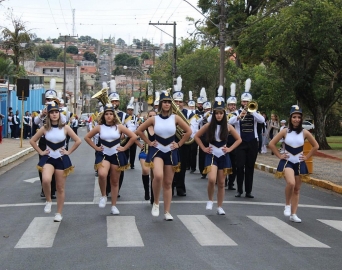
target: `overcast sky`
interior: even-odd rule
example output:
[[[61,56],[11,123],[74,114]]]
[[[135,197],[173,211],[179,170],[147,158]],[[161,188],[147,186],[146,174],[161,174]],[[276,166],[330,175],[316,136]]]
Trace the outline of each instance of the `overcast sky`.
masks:
[[[184,0],[72,0],[5,0],[0,7],[0,17],[4,18],[7,8],[12,8],[15,16],[20,18],[26,22],[27,29],[31,29],[31,33],[36,33],[39,38],[46,39],[49,37],[55,38],[61,35],[73,35],[73,21],[72,10],[75,9],[75,35],[82,36],[88,35],[97,39],[107,38],[110,36],[123,39],[130,45],[134,37],[140,39],[145,38],[156,44],[173,42],[173,39],[169,35],[173,36],[173,26],[157,26],[161,29],[164,30],[167,34],[153,26],[149,25],[149,22],[172,23],[176,20],[177,26],[177,44],[181,37],[188,38],[195,28],[186,21],[187,16],[197,19],[203,19],[204,17]],[[9,20],[0,19],[0,26],[4,26],[12,28]],[[197,8],[197,0],[187,0],[187,1]]]

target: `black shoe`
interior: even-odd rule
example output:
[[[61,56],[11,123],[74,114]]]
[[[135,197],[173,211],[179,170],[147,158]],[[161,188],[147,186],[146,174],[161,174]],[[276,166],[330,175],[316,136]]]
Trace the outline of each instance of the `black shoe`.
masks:
[[[185,192],[181,190],[180,190],[178,191],[177,192],[177,196],[186,196],[186,192]]]
[[[134,165],[133,167],[130,168],[133,169],[134,169]]]
[[[43,191],[40,193],[40,197],[45,197],[45,195]]]
[[[189,167],[187,168],[186,169],[186,170],[190,170],[190,167]]]
[[[56,199],[56,195],[55,194],[51,194],[51,199]]]
[[[236,197],[241,197],[241,193],[239,192],[237,192],[235,196]]]
[[[245,197],[248,198],[254,198],[254,196],[250,193],[246,193]]]
[[[120,198],[122,196],[119,194],[118,193],[117,198]]]
[[[197,170],[191,170],[190,173],[192,174]]]
[[[228,190],[235,190],[237,189],[232,186],[228,186]]]
[[[206,175],[202,175],[201,178],[202,179],[206,179]]]

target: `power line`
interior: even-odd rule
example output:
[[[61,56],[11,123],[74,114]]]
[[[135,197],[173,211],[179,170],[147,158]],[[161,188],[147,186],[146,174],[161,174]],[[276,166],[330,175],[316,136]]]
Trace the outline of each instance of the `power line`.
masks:
[[[56,26],[56,29],[59,29],[54,18],[52,10],[50,5],[49,0],[47,0],[50,10],[53,20]]]
[[[61,9],[62,13],[62,17],[66,26],[68,33],[69,31],[69,30],[66,22],[64,16],[64,12],[63,12],[60,0],[59,1],[59,2]]]
[[[181,0],[176,8],[167,20],[168,22],[170,19],[176,11],[182,2],[182,0]]]

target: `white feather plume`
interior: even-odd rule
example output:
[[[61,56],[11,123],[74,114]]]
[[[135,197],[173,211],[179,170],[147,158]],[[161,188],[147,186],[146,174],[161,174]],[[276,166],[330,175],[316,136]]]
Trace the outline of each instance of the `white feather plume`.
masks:
[[[173,86],[174,88],[174,93],[178,91],[178,85],[177,84]]]
[[[155,94],[155,100],[159,100],[160,98],[160,92],[156,91]]]
[[[218,92],[218,97],[222,97],[223,93],[223,87],[221,84],[218,88],[217,94]]]
[[[252,79],[248,78],[245,83],[245,92],[249,92],[249,91],[251,87],[251,80]]]
[[[192,91],[189,91],[189,101],[193,100],[192,97]]]
[[[133,105],[134,103],[134,97],[131,97],[129,103],[129,104]]]
[[[177,77],[177,84],[178,90],[176,91],[181,91],[182,87],[182,79],[180,75]]]
[[[236,89],[236,84],[234,83],[232,83],[230,87],[231,89],[230,95],[234,97],[235,97]]]
[[[201,97],[205,100],[207,100],[207,97],[206,92],[204,87],[202,87],[200,91],[200,97]]]
[[[51,90],[55,90],[56,86],[56,80],[55,79],[51,79],[50,82],[50,88]]]
[[[116,84],[115,80],[111,80],[110,83],[110,92],[116,92]]]
[[[109,87],[108,86],[106,82],[102,82],[102,89]]]

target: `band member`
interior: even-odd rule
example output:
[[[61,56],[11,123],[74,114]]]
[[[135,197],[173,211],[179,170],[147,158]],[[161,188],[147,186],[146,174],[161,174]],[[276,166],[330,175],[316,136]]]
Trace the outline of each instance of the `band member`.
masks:
[[[207,101],[207,97],[206,92],[204,87],[202,87],[200,93],[200,97],[197,98],[197,105],[196,114],[200,116],[203,116],[204,112],[205,112],[203,107],[203,103]]]
[[[72,172],[74,168],[71,163],[69,156],[72,152],[74,152],[81,143],[80,138],[75,134],[71,128],[63,123],[60,114],[58,106],[53,100],[47,107],[48,114],[46,118],[46,124],[41,128],[37,132],[31,139],[30,143],[34,149],[38,152],[41,157],[37,167],[42,173],[42,180],[44,193],[46,197],[46,204],[44,208],[44,213],[50,213],[52,204],[51,197],[51,182],[54,174],[57,187],[57,212],[54,218],[54,222],[60,222],[62,219],[62,213],[65,197],[65,185],[66,177]],[[65,149],[65,141],[68,134],[75,142],[69,151]],[[44,136],[46,143],[46,149],[42,151],[36,142]]]
[[[145,193],[145,200],[150,200],[150,201],[152,205],[154,201],[152,185],[153,179],[153,172],[149,167],[145,165],[146,157],[147,159],[148,149],[149,148],[148,144],[144,143],[141,148],[141,151],[139,155],[139,160],[141,165],[142,171],[142,180]],[[145,131],[145,136],[151,141],[155,141],[154,131],[153,126],[149,126]],[[150,118],[156,116],[156,111],[152,110],[148,112],[148,118]],[[150,174],[151,176],[151,185],[149,184],[150,182]],[[151,190],[151,196],[149,195],[150,191],[148,190]]]
[[[251,80],[247,78],[245,86],[245,92],[241,96],[241,103],[242,107],[238,111],[238,116],[234,116],[229,119],[229,124],[234,125],[236,130],[239,134],[242,139],[242,143],[238,146],[236,150],[237,170],[237,192],[235,197],[241,197],[243,190],[243,184],[245,181],[245,197],[250,198],[255,198],[252,194],[253,181],[254,167],[256,160],[258,152],[258,144],[257,123],[264,123],[264,117],[256,112],[257,111],[247,113],[248,104],[252,101],[252,96],[249,92],[251,84]]]
[[[120,172],[128,168],[129,165],[124,151],[128,149],[134,142],[137,138],[137,136],[127,128],[121,124],[119,122],[114,111],[112,104],[108,104],[104,107],[104,111],[98,125],[93,128],[85,137],[85,141],[96,151],[96,155],[95,166],[98,171],[98,179],[102,197],[100,198],[99,205],[100,208],[105,208],[107,201],[106,191],[107,177],[110,169],[111,199],[112,203],[111,214],[116,215],[120,213],[116,205],[118,191]],[[125,147],[120,146],[121,134],[125,134],[130,138]],[[98,132],[101,145],[100,147],[95,145],[92,139]]]
[[[138,121],[137,116],[133,114],[134,108],[134,97],[131,97],[129,104],[127,106],[127,114],[128,118],[125,121],[127,128],[131,130],[133,132],[135,132],[138,126]],[[131,146],[125,153],[127,157],[127,158],[130,162],[131,169],[134,169],[134,167],[136,152],[137,144],[133,143]]]
[[[208,124],[208,120],[209,116],[211,119],[211,103],[208,101],[207,101],[203,103],[204,114],[200,121],[199,125],[199,129],[200,128],[206,124],[207,122]],[[205,153],[199,146],[199,168],[201,175],[202,173],[201,179],[205,179],[207,174],[203,173],[205,166],[204,168],[205,158]],[[200,138],[202,142],[205,147],[208,147],[209,145],[206,138],[205,134],[203,134]]]
[[[186,146],[183,143],[182,145],[178,150],[179,153],[181,166],[180,171],[175,173],[174,176],[172,187],[172,196],[174,193],[174,188],[176,188],[177,194],[177,196],[186,196],[185,175],[186,171],[187,159],[186,151],[188,151]],[[188,113],[187,109],[183,109],[183,101],[184,95],[181,91],[182,85],[182,80],[180,75],[177,79],[177,83],[174,87],[174,92],[173,96],[174,102],[178,107],[178,108],[185,118],[187,117]],[[177,143],[180,139],[176,137],[176,141]]]
[[[232,172],[231,162],[228,154],[240,144],[242,140],[236,131],[231,125],[227,124],[224,101],[215,101],[214,106],[214,113],[211,122],[204,125],[195,135],[195,139],[201,149],[206,153],[205,162],[205,169],[203,173],[208,174],[208,186],[207,188],[209,201],[207,202],[206,209],[208,210],[212,210],[213,204],[213,199],[216,182],[218,187],[217,200],[217,214],[221,215],[225,215],[225,212],[222,207],[225,191],[225,177]],[[229,147],[226,146],[229,132],[234,138],[235,142]],[[206,134],[209,146],[205,147],[199,137]]]
[[[160,93],[156,91],[155,93],[155,97],[154,104],[153,104],[155,112],[158,113],[159,101],[160,97]]]
[[[235,95],[236,89],[236,84],[232,82],[231,87],[231,91],[230,96],[227,100],[227,115],[228,121],[233,116],[237,116],[238,114],[237,110],[236,109],[237,99]],[[234,188],[234,184],[236,176],[236,151],[234,148],[229,154],[232,164],[232,174],[229,174],[226,185],[228,188],[228,190],[237,190]],[[228,138],[227,143],[227,147],[229,147],[234,144],[235,140],[233,136],[229,135]]]
[[[111,92],[108,96],[111,103],[114,107],[119,121],[124,125],[125,125],[126,120],[128,117],[128,115],[124,112],[120,110],[119,111],[120,101],[120,97],[118,93],[116,91],[116,85],[115,80],[111,80],[110,83],[110,88]],[[119,182],[119,193],[121,188],[123,182],[124,176],[124,171],[121,171]],[[129,140],[124,140],[125,139],[125,135],[123,134],[121,139],[123,140],[123,143],[121,146],[125,146],[125,143]],[[110,188],[111,186],[108,181],[107,189],[107,193],[110,193]],[[120,197],[120,195],[118,192],[118,197]],[[106,87],[106,85],[102,85],[105,87]]]
[[[199,123],[201,119],[201,117],[200,116],[196,114],[195,106],[195,102],[192,98],[192,91],[189,91],[189,98],[188,105],[189,109],[187,111],[187,116],[186,116],[190,124],[190,127],[192,131],[191,138],[195,138],[194,137],[197,132],[199,128]],[[197,159],[197,152],[198,146],[197,144],[194,140],[191,144],[185,145],[183,146],[186,151],[185,150],[186,155],[187,167],[188,168],[190,169],[190,173],[194,173],[196,171]]]
[[[152,185],[153,185],[154,202],[151,210],[152,215],[156,217],[159,216],[159,202],[160,190],[163,185],[164,213],[165,220],[174,220],[170,212],[172,193],[171,189],[174,172],[180,169],[178,150],[191,135],[191,129],[178,115],[172,114],[171,96],[168,92],[160,94],[160,98],[159,109],[160,113],[156,116],[148,119],[139,127],[136,133],[149,145],[149,150],[146,159],[146,164],[152,168],[154,177]],[[185,132],[183,138],[178,143],[175,141],[176,125],[179,125]],[[151,141],[145,136],[144,132],[150,126],[154,126],[154,132],[155,140]]]
[[[23,133],[23,138],[26,139],[29,137],[31,137],[31,127],[32,123],[31,120],[31,116],[29,115],[29,111],[26,111],[25,114],[23,121],[24,127]]]
[[[57,97],[57,92],[53,89],[55,89],[56,83],[55,79],[51,79],[50,82],[50,89],[45,92],[45,101],[46,106],[34,119],[34,126],[41,128],[45,125],[46,118],[47,116],[47,107],[50,102],[55,101],[59,101]],[[53,174],[51,184],[51,198],[54,199],[56,198],[55,194],[56,188],[56,184],[55,177]],[[39,139],[38,146],[42,151],[46,151],[46,141],[44,136],[43,136]],[[61,121],[64,125],[66,122],[66,118],[64,114],[60,114]],[[42,187],[40,196],[45,198],[45,195]],[[42,174],[39,170],[39,176],[41,184],[42,185]],[[40,156],[39,154],[39,161],[42,157],[41,154]],[[33,133],[35,134],[37,132],[36,129]]]
[[[310,132],[302,128],[303,117],[302,116],[302,109],[297,105],[293,105],[290,110],[289,127],[283,129],[273,138],[269,144],[270,148],[280,160],[277,169],[276,177],[280,178],[280,177],[284,176],[286,181],[285,196],[286,203],[285,204],[284,215],[289,218],[292,222],[300,223],[301,219],[297,216],[297,212],[299,201],[299,193],[301,185],[301,179],[310,177],[305,161],[312,157],[318,149],[319,145]],[[285,153],[279,153],[276,148],[276,144],[283,138],[285,138]],[[312,148],[306,156],[303,152],[304,142],[307,138],[312,147]]]

